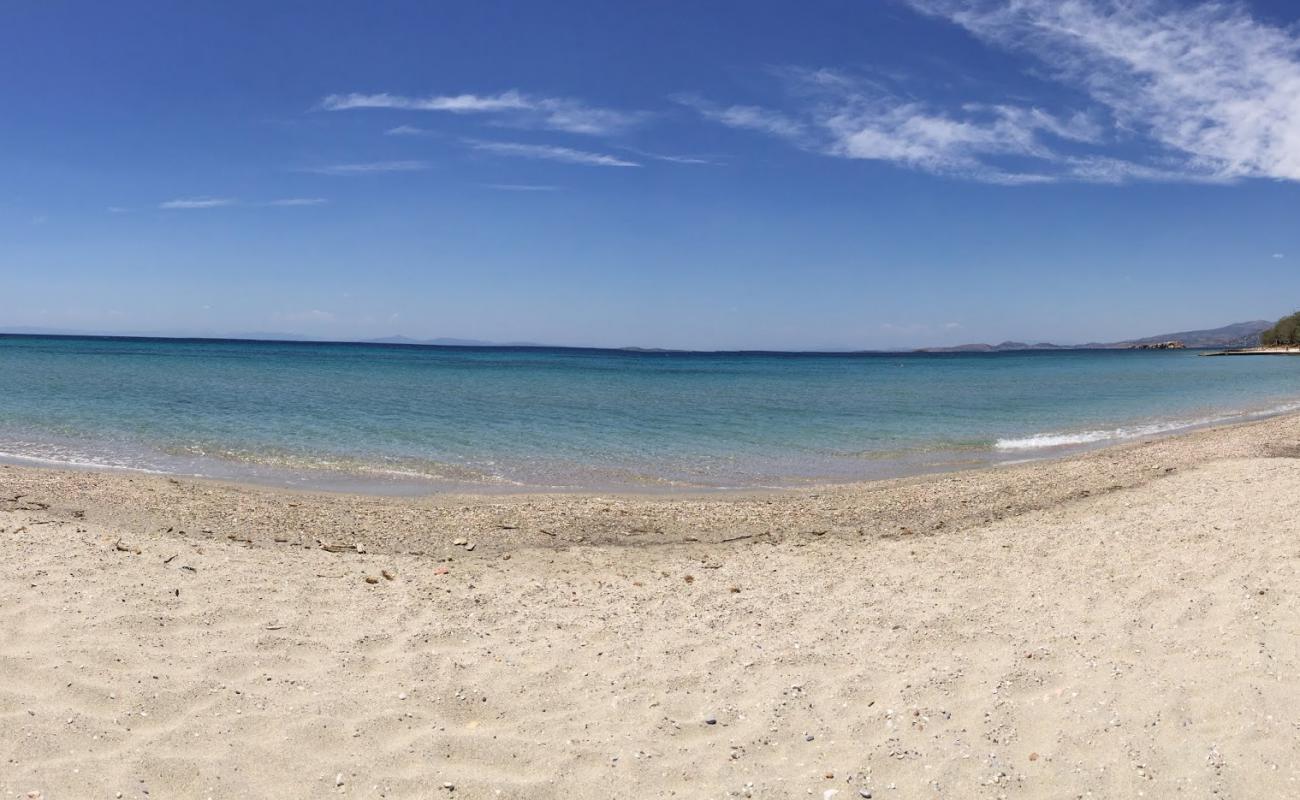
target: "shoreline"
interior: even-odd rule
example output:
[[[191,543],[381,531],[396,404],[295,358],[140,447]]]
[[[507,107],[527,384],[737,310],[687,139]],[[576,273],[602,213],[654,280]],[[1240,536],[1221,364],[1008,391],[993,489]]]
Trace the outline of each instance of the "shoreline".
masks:
[[[602,798],[614,796],[821,797],[1014,796],[1287,796],[1300,780],[1300,647],[1300,556],[1293,539],[1300,485],[1300,412],[1102,448],[1066,458],[853,485],[719,495],[537,494],[376,497],[274,489],[161,476],[0,466],[0,670],[0,793],[44,796],[317,797]]]
[[[921,529],[961,522],[992,521],[1098,493],[1137,487],[1158,476],[1226,457],[1274,457],[1280,440],[1292,435],[1300,443],[1300,411],[1093,446],[1072,453],[970,468],[856,482],[798,487],[652,492],[627,491],[433,492],[414,496],[335,492],[206,478],[109,470],[0,464],[0,489],[15,488],[25,496],[42,491],[80,499],[79,505],[119,517],[124,494],[131,496],[131,519],[182,529],[199,530],[212,537],[240,534],[243,519],[258,518],[261,526],[297,534],[291,544],[308,547],[324,533],[340,533],[346,518],[352,535],[370,552],[425,552],[426,545],[441,544],[439,532],[453,528],[478,537],[480,543],[496,549],[531,527],[547,530],[516,546],[606,543],[681,543],[710,540],[702,534],[744,525],[767,534],[801,514],[810,529],[886,533],[906,517],[922,517]],[[619,505],[619,515],[643,524],[615,524],[592,513],[611,504]],[[515,517],[540,514],[546,522],[532,526],[516,525]],[[293,511],[309,504],[315,508],[313,534],[304,515]],[[427,529],[422,535],[388,530],[393,524]],[[759,510],[769,517],[762,526],[753,524]],[[850,508],[869,499],[875,509]]]
[[[1210,357],[1227,356],[1279,355],[1300,355],[1300,347],[1293,347],[1274,346],[1268,347],[1256,347],[1219,350],[1199,353],[1200,356]]]
[[[415,498],[438,495],[495,497],[500,496],[546,496],[623,495],[634,497],[742,496],[748,493],[817,491],[945,475],[1074,458],[1103,450],[1225,427],[1243,425],[1300,413],[1293,403],[1258,408],[1217,411],[1198,419],[1177,418],[1109,429],[1038,433],[1011,440],[1015,446],[983,448],[941,448],[878,454],[862,461],[883,466],[874,472],[842,479],[805,477],[782,484],[706,485],[647,475],[638,481],[568,485],[527,484],[500,478],[498,482],[431,478],[415,474],[380,478],[355,471],[244,465],[245,471],[261,469],[262,473],[238,474],[240,465],[215,462],[230,475],[198,473],[114,464],[62,462],[54,458],[0,453],[0,465],[18,468],[160,477],[256,489],[374,498]]]

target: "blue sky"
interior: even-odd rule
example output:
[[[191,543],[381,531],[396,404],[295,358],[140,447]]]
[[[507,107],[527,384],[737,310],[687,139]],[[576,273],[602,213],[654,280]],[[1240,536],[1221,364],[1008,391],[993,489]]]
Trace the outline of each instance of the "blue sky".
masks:
[[[1279,315],[1300,307],[1300,10],[1290,3],[1213,4],[1094,0],[636,3],[631,2],[105,3],[18,0],[0,28],[0,175],[0,327],[209,334],[291,332],[317,337],[441,336],[583,345],[709,348],[885,348],[1010,339],[1068,342],[1107,340]]]

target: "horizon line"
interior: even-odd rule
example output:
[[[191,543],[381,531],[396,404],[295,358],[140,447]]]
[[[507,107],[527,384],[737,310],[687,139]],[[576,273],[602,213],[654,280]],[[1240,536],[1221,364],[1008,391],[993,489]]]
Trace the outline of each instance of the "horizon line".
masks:
[[[436,337],[424,340],[399,335],[361,339],[326,339],[293,334],[235,335],[169,335],[165,334],[13,331],[0,329],[0,338],[114,339],[122,340],[197,342],[238,342],[276,344],[356,345],[453,349],[570,350],[633,353],[687,354],[883,355],[927,354],[931,355],[992,354],[1003,352],[1036,352],[1128,349],[1124,345],[1163,336],[1143,337],[1112,342],[1090,342],[1077,344],[1035,343],[1008,340],[998,344],[972,343],[918,347],[838,349],[776,349],[770,348],[706,349],[651,347],[634,345],[610,346],[552,344],[529,342],[493,342],[451,337]],[[1218,349],[1211,346],[1189,346],[1184,349]],[[1003,345],[1024,345],[1009,348]]]

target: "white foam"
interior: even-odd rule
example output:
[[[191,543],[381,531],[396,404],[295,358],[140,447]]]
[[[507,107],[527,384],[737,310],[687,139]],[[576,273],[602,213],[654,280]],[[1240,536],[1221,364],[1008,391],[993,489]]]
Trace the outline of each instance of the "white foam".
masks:
[[[1073,432],[1048,432],[1021,438],[998,439],[994,448],[1001,451],[1021,451],[1063,447],[1129,439],[1166,434],[1181,430],[1211,425],[1255,419],[1300,409],[1300,404],[1292,403],[1259,411],[1167,421],[1102,430],[1089,430]]]
[[[170,473],[164,470],[154,469],[106,459],[100,460],[69,455],[65,456],[35,455],[0,451],[0,461],[8,461],[17,464],[32,464],[57,467],[71,467],[79,469],[127,471],[161,475]]]

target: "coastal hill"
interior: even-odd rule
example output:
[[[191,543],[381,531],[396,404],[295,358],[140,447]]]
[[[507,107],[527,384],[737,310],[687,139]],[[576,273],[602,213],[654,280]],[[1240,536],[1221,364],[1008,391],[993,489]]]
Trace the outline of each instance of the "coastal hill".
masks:
[[[1252,346],[1259,343],[1259,335],[1273,325],[1264,319],[1230,324],[1219,328],[1168,333],[1116,342],[1063,345],[1051,343],[1029,343],[1008,341],[997,344],[976,343],[945,347],[920,348],[914,352],[990,352],[1036,350],[1100,349],[1125,349],[1171,341],[1177,341],[1189,348],[1218,348]]]

